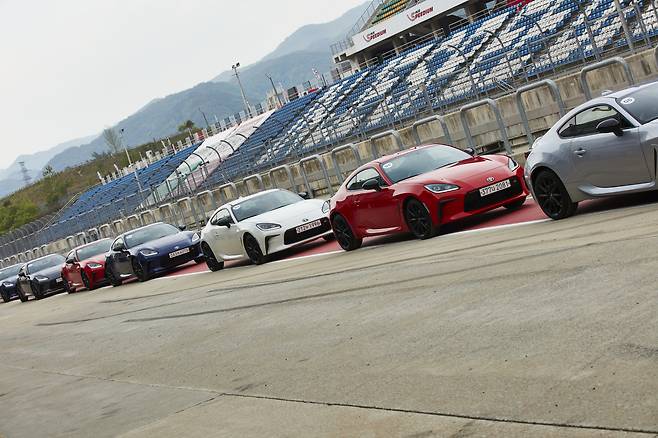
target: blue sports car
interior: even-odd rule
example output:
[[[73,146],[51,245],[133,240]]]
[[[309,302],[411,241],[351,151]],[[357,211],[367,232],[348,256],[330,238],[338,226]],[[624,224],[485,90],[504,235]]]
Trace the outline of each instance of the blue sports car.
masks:
[[[167,272],[191,261],[202,263],[205,259],[200,248],[200,236],[197,232],[184,231],[172,225],[163,223],[156,223],[124,233],[116,238],[112,244],[110,252],[106,256],[105,275],[113,286],[120,286],[125,279],[135,277],[141,282],[147,281],[154,276]]]
[[[17,264],[0,270],[0,296],[5,303],[18,298],[19,296],[17,291],[18,273],[23,265],[24,264]]]

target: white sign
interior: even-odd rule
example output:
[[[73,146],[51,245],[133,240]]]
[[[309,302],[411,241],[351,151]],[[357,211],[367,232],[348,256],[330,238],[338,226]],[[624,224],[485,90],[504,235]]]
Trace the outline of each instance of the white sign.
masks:
[[[362,32],[357,34],[352,37],[353,45],[347,52],[348,57],[363,50],[421,23],[440,15],[446,11],[465,3],[464,0],[426,0],[402,12],[369,28]]]

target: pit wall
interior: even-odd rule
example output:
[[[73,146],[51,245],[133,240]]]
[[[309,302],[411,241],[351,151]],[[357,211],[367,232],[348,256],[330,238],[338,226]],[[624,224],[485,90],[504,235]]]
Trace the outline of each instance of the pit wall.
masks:
[[[347,149],[332,156],[331,152],[316,156],[303,164],[305,176],[298,162],[275,171],[267,172],[199,194],[191,198],[184,198],[130,217],[117,220],[110,224],[99,224],[98,229],[104,230],[102,237],[110,237],[140,225],[145,225],[154,221],[164,221],[194,229],[202,228],[215,209],[224,203],[266,189],[277,187],[299,192],[307,192],[314,197],[329,198],[349,174],[361,163],[367,162],[379,155],[385,155],[417,144],[411,124],[397,131],[399,137],[390,134],[374,141],[367,140],[353,145],[361,159],[357,161],[351,149]],[[559,106],[547,86],[523,93],[522,98],[532,133],[535,137],[543,135],[560,117]],[[494,112],[487,105],[464,112],[465,117],[478,151],[502,150],[502,137]],[[500,110],[512,150],[512,155],[522,163],[526,162],[524,155],[529,146],[515,95],[511,94],[500,98],[495,101]],[[586,74],[592,96],[597,96],[606,90],[620,90],[630,85],[623,68],[619,65],[611,65]],[[652,49],[625,58],[637,85],[658,79],[656,52]],[[554,80],[567,111],[587,100],[580,78],[580,72],[576,71]],[[459,111],[443,115],[453,145],[463,148],[469,147]],[[28,254],[22,253],[20,258],[31,258],[49,253],[66,253],[71,247],[87,239],[76,236],[54,242]],[[448,142],[440,123],[432,122],[418,126],[419,143]],[[0,265],[8,265],[11,261],[3,259]],[[340,167],[341,173],[336,172],[335,163]]]

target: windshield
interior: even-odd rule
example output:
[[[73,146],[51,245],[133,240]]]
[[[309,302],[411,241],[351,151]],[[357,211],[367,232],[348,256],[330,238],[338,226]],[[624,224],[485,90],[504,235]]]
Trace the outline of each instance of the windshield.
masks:
[[[65,262],[65,258],[60,255],[51,255],[39,260],[32,262],[27,265],[27,269],[28,273],[33,273],[41,271],[46,269],[63,265]]]
[[[157,224],[144,228],[125,235],[125,244],[127,248],[131,248],[155,240],[168,236],[177,234],[181,231],[174,226],[167,224]]]
[[[78,260],[82,261],[87,260],[93,257],[109,252],[111,246],[112,240],[102,240],[79,249],[77,252]]]
[[[447,166],[473,157],[458,149],[447,146],[432,147],[422,148],[392,159],[382,164],[382,168],[390,180],[395,183]]]
[[[22,265],[14,265],[0,270],[0,280],[3,280],[17,275]]]
[[[622,98],[617,99],[618,104],[632,115],[639,123],[644,124],[648,123],[654,120],[658,119],[658,105],[655,104],[658,99],[658,84],[654,84],[634,92]]]
[[[270,192],[242,202],[233,206],[232,209],[237,221],[239,222],[249,218],[257,216],[265,213],[274,210],[303,201],[303,198],[296,194],[285,190],[279,190]]]

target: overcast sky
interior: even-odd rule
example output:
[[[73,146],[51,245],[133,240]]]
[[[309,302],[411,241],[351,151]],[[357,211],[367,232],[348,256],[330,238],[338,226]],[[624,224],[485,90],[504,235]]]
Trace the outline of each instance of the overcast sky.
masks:
[[[303,25],[333,20],[352,7],[359,5],[364,0],[336,0],[311,3],[331,5],[313,9],[307,0],[178,0],[121,0],[111,1],[89,0],[0,0],[0,52],[3,60],[0,75],[0,169],[5,168],[20,154],[44,150],[62,142],[96,133],[128,116],[154,98],[180,91],[212,78],[238,61],[245,65],[256,61],[276,47],[284,38]]]

